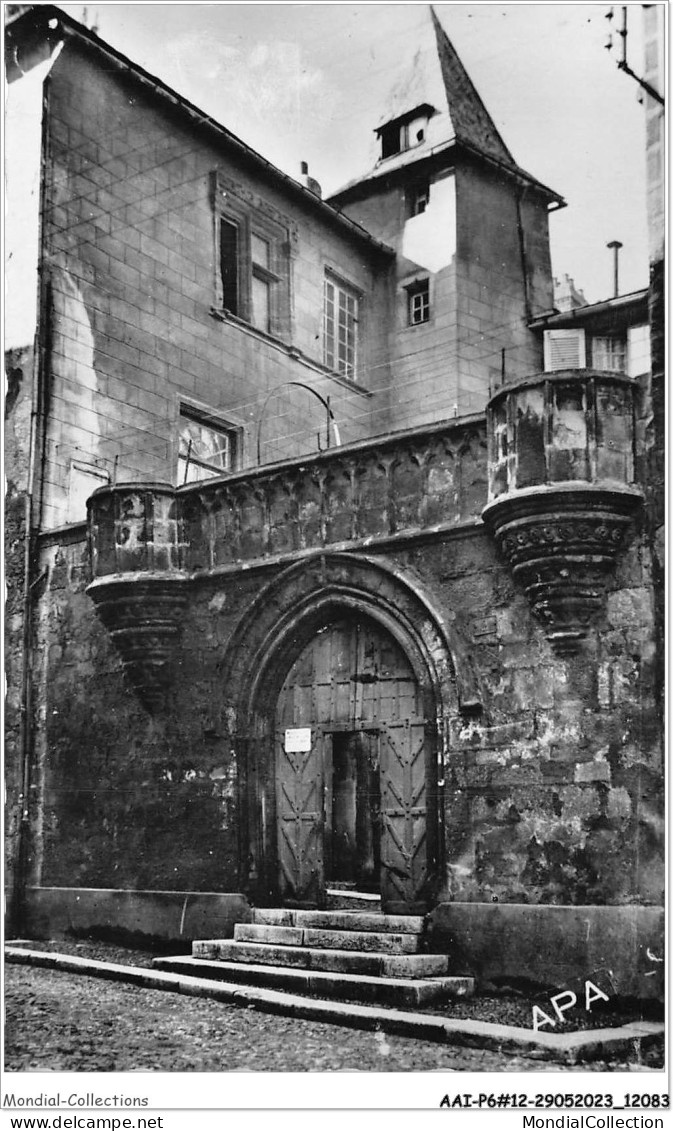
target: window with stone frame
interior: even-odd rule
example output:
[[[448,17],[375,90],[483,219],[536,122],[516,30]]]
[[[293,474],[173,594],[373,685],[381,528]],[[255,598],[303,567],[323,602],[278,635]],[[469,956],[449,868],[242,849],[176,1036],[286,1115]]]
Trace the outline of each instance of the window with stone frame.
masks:
[[[358,372],[359,328],[361,297],[353,288],[327,271],[324,282],[323,331],[323,362],[327,368],[351,380],[357,380]]]
[[[214,204],[216,251],[215,312],[239,319],[270,335],[286,340],[290,338],[290,251],[295,228],[287,219],[255,193],[235,185],[218,172],[214,177]]]
[[[240,456],[240,437],[241,429],[207,413],[182,404],[179,419],[178,468],[178,485],[200,481],[237,470]]]

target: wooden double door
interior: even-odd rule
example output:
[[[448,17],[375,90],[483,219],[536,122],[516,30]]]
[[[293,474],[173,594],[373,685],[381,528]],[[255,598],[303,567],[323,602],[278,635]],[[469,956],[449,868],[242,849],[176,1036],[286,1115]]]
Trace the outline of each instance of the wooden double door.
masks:
[[[384,909],[401,912],[420,911],[427,906],[436,854],[433,732],[423,715],[421,692],[407,657],[392,636],[375,622],[364,619],[343,619],[317,634],[296,660],[286,678],[279,697],[276,718],[275,787],[279,891],[283,901],[320,907],[330,883],[352,885],[358,890],[381,893]]]

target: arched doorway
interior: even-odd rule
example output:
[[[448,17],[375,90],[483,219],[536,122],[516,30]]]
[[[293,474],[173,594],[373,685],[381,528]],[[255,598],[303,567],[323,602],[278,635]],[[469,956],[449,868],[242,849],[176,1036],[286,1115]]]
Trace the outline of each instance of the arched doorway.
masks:
[[[319,906],[330,883],[353,883],[359,890],[380,891],[386,909],[408,912],[426,908],[436,855],[436,765],[434,720],[426,718],[427,699],[400,644],[373,618],[345,612],[316,632],[292,663],[278,695],[275,717],[275,798],[278,889],[282,901]]]
[[[449,717],[478,703],[479,694],[466,650],[456,633],[437,615],[428,597],[390,562],[348,553],[323,553],[295,563],[263,586],[240,620],[224,655],[221,672],[230,718],[230,736],[236,752],[238,771],[238,820],[241,886],[255,902],[276,903],[281,897],[277,819],[278,791],[277,758],[281,730],[285,742],[282,692],[295,664],[315,640],[341,622],[374,625],[387,648],[391,640],[412,672],[416,690],[418,715],[378,720],[375,727],[362,718],[358,735],[375,734],[379,761],[392,741],[402,736],[401,722],[409,720],[404,746],[398,746],[400,771],[408,780],[398,808],[406,811],[412,824],[424,820],[426,878],[422,894],[381,880],[384,911],[404,913],[431,908],[444,879],[443,783]],[[313,803],[302,800],[297,812],[317,836],[318,818],[309,816],[326,812],[316,793]],[[314,739],[334,744],[334,735],[342,734],[338,727],[311,728],[311,749],[290,753],[311,755]],[[426,769],[422,805],[414,805],[414,776],[424,761]],[[322,901],[323,879],[319,879],[305,898],[307,903]],[[346,763],[354,754],[343,751],[336,756]],[[424,817],[412,811],[424,808]]]

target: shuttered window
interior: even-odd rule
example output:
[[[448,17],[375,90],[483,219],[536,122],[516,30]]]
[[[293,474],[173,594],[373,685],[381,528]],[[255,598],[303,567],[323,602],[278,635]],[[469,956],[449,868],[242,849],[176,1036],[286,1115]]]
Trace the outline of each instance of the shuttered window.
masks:
[[[566,369],[586,368],[586,351],[584,330],[551,330],[544,333],[544,361],[545,371],[550,372]]]

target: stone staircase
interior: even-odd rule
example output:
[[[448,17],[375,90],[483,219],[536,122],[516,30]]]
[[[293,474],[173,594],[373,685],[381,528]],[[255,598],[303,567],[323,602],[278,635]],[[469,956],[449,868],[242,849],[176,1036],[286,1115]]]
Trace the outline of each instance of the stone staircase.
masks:
[[[153,964],[158,969],[258,987],[263,986],[319,998],[391,1005],[404,1008],[417,1007],[473,994],[473,978],[450,976],[448,956],[424,952],[422,916],[385,915],[375,911],[319,910],[253,909],[252,922],[236,924],[233,939],[194,941],[191,956],[156,958]]]

